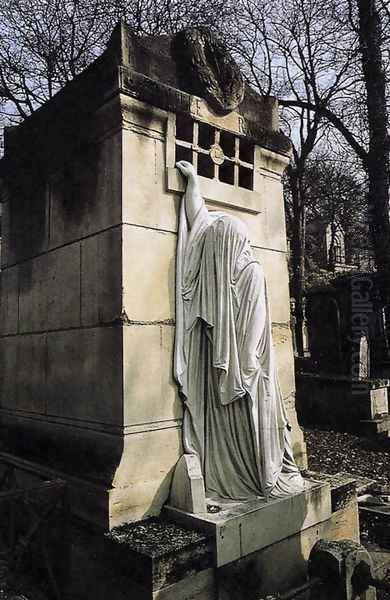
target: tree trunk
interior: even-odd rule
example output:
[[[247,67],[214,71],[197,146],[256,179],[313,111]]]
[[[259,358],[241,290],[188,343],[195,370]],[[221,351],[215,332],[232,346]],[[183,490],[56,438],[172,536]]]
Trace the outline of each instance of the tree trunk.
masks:
[[[305,255],[305,217],[304,204],[302,200],[301,193],[300,177],[296,169],[290,167],[287,172],[290,182],[292,198],[293,212],[292,227],[291,250],[292,284],[292,292],[295,302],[295,329],[296,349],[298,356],[303,357],[304,353],[303,328],[304,320],[304,299]]]
[[[367,96],[367,113],[369,128],[369,150],[366,163],[369,182],[368,201],[370,213],[370,227],[377,268],[380,273],[382,300],[386,307],[390,307],[390,232],[389,209],[389,145],[387,129],[388,121],[385,87],[385,75],[382,62],[381,49],[381,26],[378,12],[375,5],[375,0],[357,0],[359,15],[359,37],[363,72]]]

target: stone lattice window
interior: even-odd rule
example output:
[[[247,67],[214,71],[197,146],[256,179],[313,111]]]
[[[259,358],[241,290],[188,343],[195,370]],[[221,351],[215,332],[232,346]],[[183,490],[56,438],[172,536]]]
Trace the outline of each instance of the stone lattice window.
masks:
[[[192,163],[199,175],[211,179],[215,179],[227,184],[247,189],[253,191],[254,153],[254,145],[243,138],[226,131],[219,129],[185,115],[176,115],[175,161],[185,160]]]

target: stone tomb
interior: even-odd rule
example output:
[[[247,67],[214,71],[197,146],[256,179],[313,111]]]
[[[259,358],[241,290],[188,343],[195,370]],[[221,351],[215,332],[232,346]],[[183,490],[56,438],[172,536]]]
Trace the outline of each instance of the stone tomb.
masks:
[[[131,38],[123,24],[115,30],[106,53],[23,124],[6,132],[5,156],[1,163],[3,218],[1,318],[1,358],[0,419],[8,457],[31,474],[50,469],[71,481],[75,512],[103,527],[158,514],[168,495],[172,471],[181,454],[181,404],[171,372],[175,314],[174,273],[178,207],[185,184],[174,167],[176,159],[190,157],[198,166],[203,194],[210,208],[221,208],[242,218],[249,228],[253,249],[266,272],[281,385],[293,430],[295,453],[300,464],[305,465],[305,450],[294,407],[294,375],[289,316],[289,300],[284,217],[280,176],[289,160],[290,142],[279,132],[276,100],[258,96],[248,88],[239,108],[222,117],[214,113],[203,99],[180,90],[180,81],[165,38],[157,40],[159,52],[146,41]],[[219,172],[207,153],[216,140],[231,159]]]
[[[159,514],[168,497],[172,474],[182,453],[181,436],[182,407],[172,375],[175,314],[174,279],[178,208],[185,184],[174,167],[178,159],[189,159],[196,165],[207,205],[236,215],[247,224],[254,253],[265,269],[273,326],[273,334],[282,393],[292,427],[294,451],[297,463],[306,467],[304,438],[297,422],[294,401],[294,369],[290,327],[286,241],[281,176],[289,160],[290,142],[279,130],[277,102],[272,98],[261,98],[246,85],[244,98],[237,108],[221,115],[181,76],[170,38],[132,38],[123,22],[114,31],[104,54],[24,123],[6,131],[5,155],[0,164],[3,209],[0,332],[1,338],[0,419],[3,448],[1,459],[14,466],[19,486],[29,486],[33,481],[60,476],[68,482],[72,512],[99,531]],[[97,536],[79,532],[74,548],[74,568],[83,564],[81,576],[88,579],[85,561],[96,564]],[[327,502],[321,491],[318,510],[327,523]],[[89,580],[97,582],[96,570]]]

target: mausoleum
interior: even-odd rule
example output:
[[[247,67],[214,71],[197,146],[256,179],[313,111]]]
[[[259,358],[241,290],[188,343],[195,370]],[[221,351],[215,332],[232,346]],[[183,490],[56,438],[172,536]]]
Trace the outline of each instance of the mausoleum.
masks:
[[[181,159],[193,164],[208,211],[221,210],[242,220],[249,233],[252,254],[264,269],[271,317],[273,341],[282,397],[291,428],[292,446],[296,463],[302,469],[307,468],[304,439],[296,418],[285,227],[281,177],[290,157],[290,141],[279,129],[277,99],[259,96],[243,80],[237,66],[208,31],[192,30],[173,36],[136,39],[122,22],[116,27],[104,54],[22,124],[6,131],[5,154],[0,164],[3,236],[1,258],[1,341],[0,416],[3,464],[12,465],[20,487],[58,476],[68,483],[71,511],[78,524],[73,551],[86,580],[95,584],[94,598],[215,598],[219,570],[230,564],[241,573],[251,559],[263,576],[258,588],[267,593],[304,576],[307,555],[319,537],[358,539],[356,497],[351,483],[345,501],[337,500],[338,486],[311,480],[304,492],[287,498],[219,513],[198,515],[163,508],[168,499],[174,470],[182,454],[183,404],[172,372],[175,331],[175,269],[179,207],[186,184],[175,165]],[[161,516],[199,533],[200,538],[190,538],[202,560],[190,563],[184,545],[172,552],[176,560],[162,566],[163,578],[154,578],[145,566],[146,549],[120,547],[125,584],[116,577],[108,592],[98,578],[109,581],[113,573],[98,566],[116,555],[114,536],[108,558],[101,534],[125,523],[138,523]],[[272,562],[275,555],[284,557],[277,570]],[[229,598],[221,583],[218,598]],[[154,569],[154,554],[147,555]]]

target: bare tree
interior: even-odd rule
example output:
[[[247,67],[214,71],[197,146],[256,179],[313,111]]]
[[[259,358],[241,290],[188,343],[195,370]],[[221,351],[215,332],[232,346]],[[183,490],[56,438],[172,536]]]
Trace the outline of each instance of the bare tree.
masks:
[[[387,0],[345,0],[324,2],[320,0],[276,0],[270,5],[260,4],[254,0],[242,0],[237,7],[238,22],[236,51],[244,66],[248,79],[262,92],[276,94],[283,109],[297,108],[317,116],[319,122],[325,119],[339,133],[339,138],[360,160],[369,182],[367,199],[371,210],[370,224],[377,266],[384,276],[382,282],[383,303],[390,305],[390,228],[388,212],[389,208],[388,127],[386,77],[390,65],[384,65],[383,57],[389,58],[385,43],[388,28],[382,26],[389,23],[390,17]],[[303,220],[298,210],[296,218]],[[293,283],[298,292],[301,286]],[[294,277],[301,277],[296,269]],[[238,35],[243,28],[244,34]]]
[[[295,329],[296,349],[299,356],[303,356],[304,352],[303,327],[304,321],[305,260],[306,248],[306,213],[308,197],[305,179],[306,163],[318,140],[320,127],[320,119],[317,115],[298,108],[295,112],[294,126],[298,125],[299,137],[297,141],[292,144],[293,152],[292,160],[287,168],[288,185],[285,200],[286,216],[289,223],[290,238],[291,266],[292,275],[291,282],[291,291],[295,301]],[[291,113],[287,124],[291,128],[292,120]],[[290,197],[290,202],[286,201]]]
[[[231,5],[230,1],[217,0],[211,4],[208,0],[200,0],[196,3],[188,0],[94,0],[4,0],[0,5],[0,107],[3,118],[17,121],[28,116],[85,68],[102,52],[112,30],[120,18],[125,18],[134,35],[153,35],[173,33],[186,26],[203,25],[215,29],[227,22]]]
[[[211,2],[207,0],[199,0],[195,2],[187,0],[111,0],[116,6],[117,12],[126,22],[135,35],[158,35],[175,33],[186,27],[199,26],[205,26],[216,31],[223,30],[225,24],[231,16],[233,3],[229,0],[215,0]]]
[[[8,116],[25,118],[39,106],[49,99],[62,87],[84,69],[100,50],[108,34],[107,3],[103,0],[52,0],[48,1],[32,0],[8,0],[0,5],[0,89],[3,100],[7,101]]]
[[[291,163],[287,170],[289,194],[292,202],[287,205],[287,217],[290,221],[292,282],[291,288],[295,301],[296,340],[298,354],[303,354],[302,324],[304,319],[303,304],[305,273],[305,222],[307,195],[304,188],[305,168],[308,158],[324,132],[326,120],[323,111],[312,110],[312,106],[330,106],[342,89],[351,86],[350,64],[355,60],[356,52],[351,45],[340,44],[339,37],[342,26],[335,18],[337,3],[315,0],[277,0],[273,3],[260,3],[255,0],[243,0],[237,7],[237,22],[232,50],[238,58],[249,81],[263,94],[272,93],[278,97],[283,108],[282,121],[293,142],[293,154]]]
[[[368,233],[366,191],[368,182],[355,163],[341,154],[333,152],[330,148],[322,149],[314,152],[306,164],[305,179],[305,187],[308,198],[307,207],[307,224],[320,222],[324,225],[330,225],[330,251],[327,260],[330,271],[334,268],[332,251],[336,242],[336,232],[340,226],[345,236],[347,262],[353,260],[353,250],[366,250],[372,246]],[[313,258],[322,262],[324,257],[322,248],[318,248],[318,238],[307,239],[307,247],[306,258]],[[353,238],[353,248],[350,246]]]
[[[383,298],[388,310],[390,305],[390,231],[389,208],[389,154],[388,115],[386,97],[386,77],[382,57],[382,31],[379,11],[375,0],[357,0],[359,23],[359,38],[362,63],[367,102],[367,117],[369,137],[368,151],[366,153],[365,165],[369,178],[368,201],[371,212],[371,228],[377,268],[383,275],[382,288]]]

